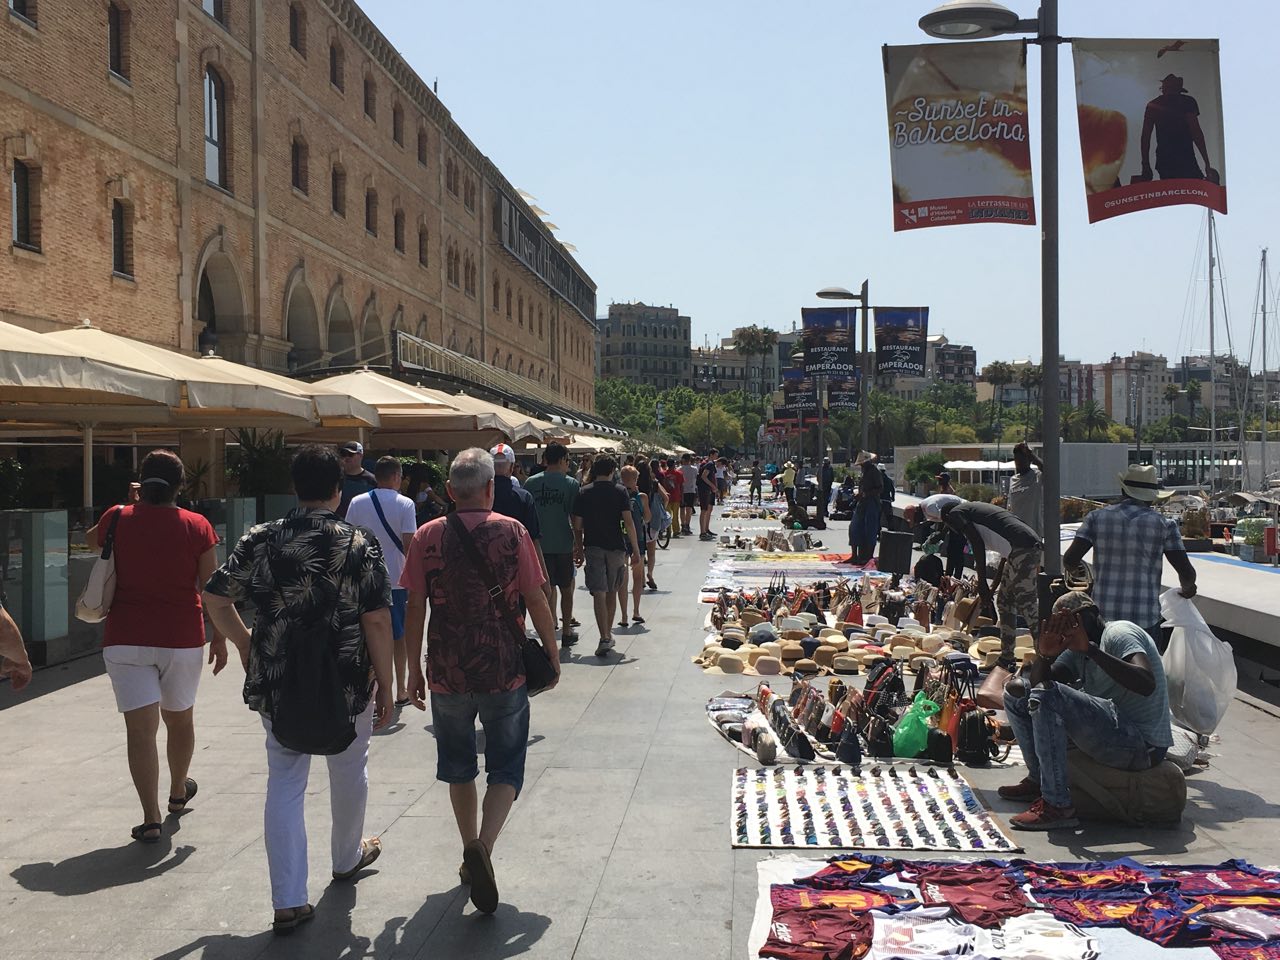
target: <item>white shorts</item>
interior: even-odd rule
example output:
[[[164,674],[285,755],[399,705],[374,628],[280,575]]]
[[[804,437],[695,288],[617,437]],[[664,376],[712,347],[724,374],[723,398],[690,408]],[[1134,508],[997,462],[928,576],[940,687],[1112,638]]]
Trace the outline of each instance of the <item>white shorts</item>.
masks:
[[[106,670],[111,680],[119,712],[123,713],[158,703],[164,711],[179,712],[193,707],[205,658],[204,647],[174,649],[132,645],[111,645],[102,649]]]

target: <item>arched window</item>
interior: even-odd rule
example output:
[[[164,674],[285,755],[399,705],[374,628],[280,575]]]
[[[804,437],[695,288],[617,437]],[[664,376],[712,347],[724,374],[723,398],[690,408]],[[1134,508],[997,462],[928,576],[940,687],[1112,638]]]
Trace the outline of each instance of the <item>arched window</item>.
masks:
[[[518,305],[517,313],[519,326],[523,329],[524,323],[524,304],[523,293],[519,294],[517,303]]]
[[[289,5],[289,42],[291,47],[304,58],[306,57],[306,13],[301,3],[292,1]]]
[[[226,136],[226,114],[227,108],[225,83],[218,72],[211,66],[206,69],[204,90],[205,96],[205,177],[208,182],[225,189],[229,189],[228,172],[228,154]]]
[[[517,369],[518,376],[524,376],[525,363],[522,357],[519,361]]]
[[[511,372],[513,359],[511,354],[509,352],[506,357],[505,368],[507,372]]]
[[[329,54],[329,76],[331,85],[341,92],[345,90],[345,52],[339,43],[334,41],[330,43]]]
[[[495,367],[499,366],[500,359],[499,350],[495,348],[492,358],[491,365]]]
[[[492,284],[492,310],[496,312],[499,310],[500,304],[500,281],[495,277]]]
[[[508,282],[505,289],[505,313],[508,320],[512,319],[512,301],[513,299],[511,287]]]
[[[377,107],[377,93],[376,82],[371,74],[366,74],[364,81],[363,94],[364,113],[370,119],[376,121]]]
[[[371,187],[366,189],[365,202],[365,226],[368,233],[376,237],[378,232],[378,199],[376,190]]]
[[[418,235],[418,257],[420,266],[425,267],[429,266],[429,236],[427,228],[420,225]]]
[[[113,273],[130,277],[134,276],[133,253],[133,203],[117,198],[112,202],[112,243]]]
[[[538,310],[538,335],[541,340],[544,334],[543,317],[543,311],[541,305]]]
[[[336,163],[332,166],[331,175],[331,208],[333,213],[345,217],[346,207],[346,175],[345,170],[341,164]]]
[[[402,107],[398,102],[393,105],[392,124],[392,131],[393,141],[398,145],[404,147],[404,112]]]
[[[417,140],[417,159],[419,164],[425,166],[428,164],[428,154],[429,146],[428,135],[424,127],[418,131]]]
[[[405,219],[403,210],[397,209],[393,215],[393,242],[395,251],[403,254],[405,251]]]
[[[295,136],[291,143],[291,181],[293,188],[304,194],[309,193],[309,149],[305,140],[299,136]]]
[[[118,4],[113,2],[108,4],[108,50],[110,71],[122,79],[129,79],[130,34],[130,12]]]

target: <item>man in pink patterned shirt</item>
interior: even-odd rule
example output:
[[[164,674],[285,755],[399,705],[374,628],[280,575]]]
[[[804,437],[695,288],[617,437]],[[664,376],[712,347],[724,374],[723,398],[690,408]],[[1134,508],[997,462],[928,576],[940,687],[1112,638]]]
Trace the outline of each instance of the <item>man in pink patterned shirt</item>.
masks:
[[[498,835],[523,784],[529,725],[529,703],[523,664],[524,623],[518,612],[521,597],[558,677],[560,668],[554,619],[543,589],[544,577],[535,546],[523,524],[493,512],[494,472],[492,456],[476,447],[460,453],[451,465],[447,489],[458,510],[453,514],[432,520],[417,530],[407,555],[400,585],[409,592],[406,626],[409,666],[408,693],[415,706],[423,710],[428,688],[437,746],[437,779],[446,783],[463,843],[462,881],[470,884],[473,905],[489,914],[497,908],[498,894],[490,856]],[[478,830],[475,720],[478,714],[484,730],[487,788]],[[470,537],[502,593],[491,597],[486,572],[479,570],[463,537]],[[427,676],[423,676],[421,654],[425,624]],[[426,624],[426,601],[431,605],[430,623]]]

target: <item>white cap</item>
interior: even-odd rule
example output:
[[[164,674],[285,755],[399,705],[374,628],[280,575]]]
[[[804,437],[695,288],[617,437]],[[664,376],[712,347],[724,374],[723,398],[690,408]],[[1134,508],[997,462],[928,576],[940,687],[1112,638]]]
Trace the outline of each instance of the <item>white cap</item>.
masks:
[[[516,456],[513,448],[508,445],[500,442],[489,451],[495,462],[502,462],[512,464],[516,463]]]

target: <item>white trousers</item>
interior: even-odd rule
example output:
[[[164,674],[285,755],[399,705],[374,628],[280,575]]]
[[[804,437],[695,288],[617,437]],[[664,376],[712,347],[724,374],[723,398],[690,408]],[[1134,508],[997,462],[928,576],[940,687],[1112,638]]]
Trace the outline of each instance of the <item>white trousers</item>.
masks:
[[[307,892],[308,866],[304,802],[312,756],[283,747],[272,734],[270,719],[263,715],[268,765],[268,779],[264,818],[265,843],[271,883],[273,906],[277,910],[298,907],[309,902]],[[356,739],[340,754],[327,756],[332,823],[331,848],[333,872],[341,873],[351,869],[359,862],[368,790],[367,763],[374,705],[371,697],[368,707],[356,721]]]

